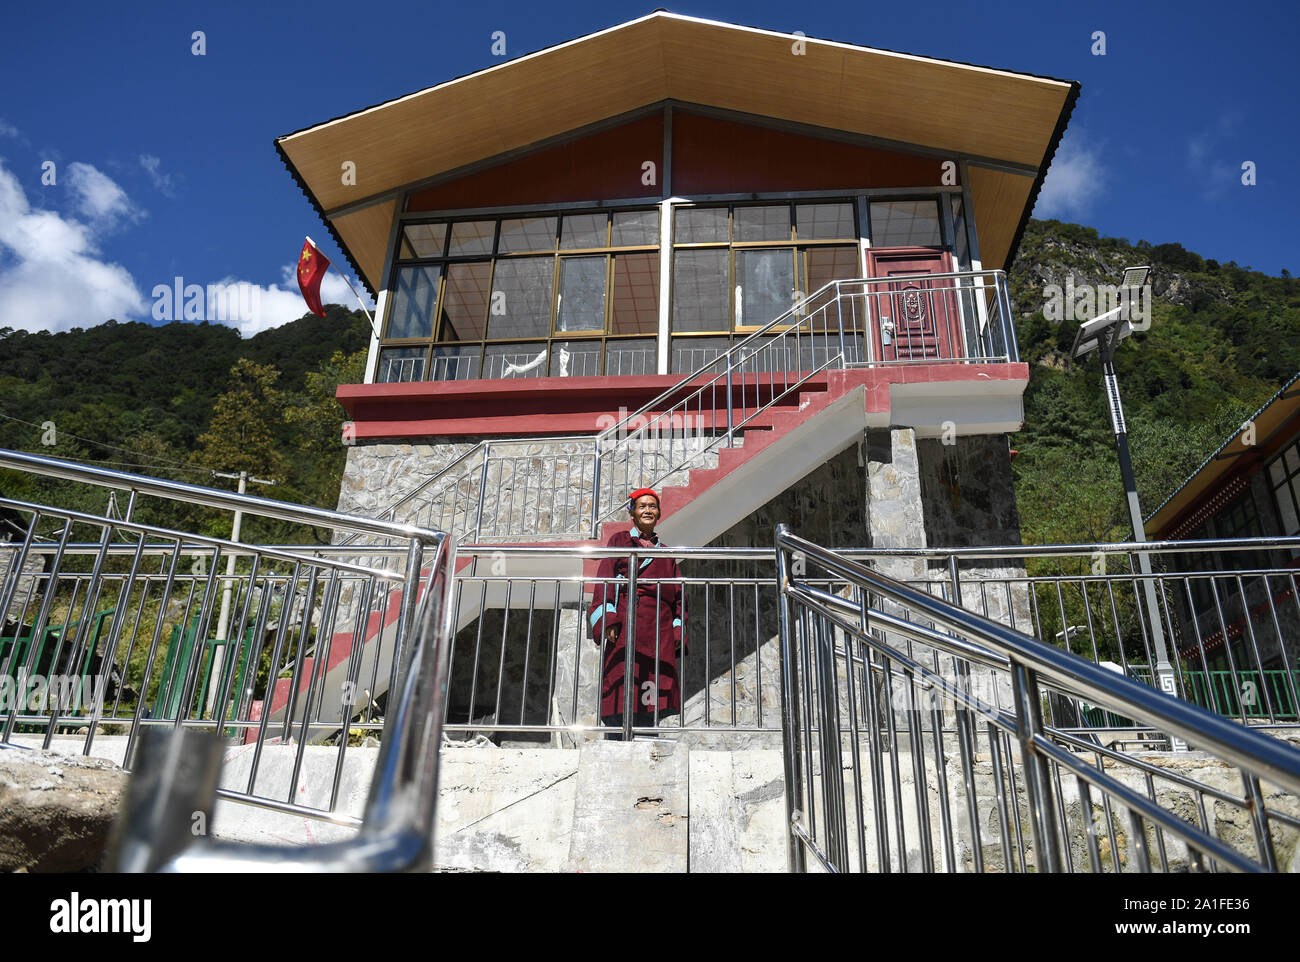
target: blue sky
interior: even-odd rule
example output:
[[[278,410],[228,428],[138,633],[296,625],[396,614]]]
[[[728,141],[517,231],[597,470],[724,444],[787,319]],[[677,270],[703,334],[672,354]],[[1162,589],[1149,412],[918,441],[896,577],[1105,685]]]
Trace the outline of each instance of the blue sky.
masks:
[[[493,32],[504,31],[509,58],[643,15],[654,7],[624,2],[423,4],[318,0],[309,4],[201,3],[10,5],[0,33],[0,327],[59,330],[100,323],[109,317],[150,321],[157,284],[240,282],[258,287],[258,315],[238,326],[247,334],[296,318],[305,311],[289,270],[307,233],[339,264],[343,259],[272,148],[276,136],[500,62],[491,52]],[[1156,243],[1175,241],[1203,255],[1276,274],[1283,268],[1300,273],[1295,236],[1298,203],[1292,185],[1300,139],[1296,124],[1294,56],[1300,18],[1295,3],[1094,3],[990,2],[977,6],[939,0],[925,4],[775,3],[759,0],[669,6],[678,13],[1081,81],[1082,95],[1035,214],[1092,225],[1103,233]],[[324,299],[351,304],[341,280],[329,279]],[[1245,161],[1255,163],[1255,186],[1241,184]],[[204,32],[205,54],[193,55],[193,31]],[[1095,31],[1105,32],[1105,55],[1093,54]],[[53,163],[54,184],[41,182]]]

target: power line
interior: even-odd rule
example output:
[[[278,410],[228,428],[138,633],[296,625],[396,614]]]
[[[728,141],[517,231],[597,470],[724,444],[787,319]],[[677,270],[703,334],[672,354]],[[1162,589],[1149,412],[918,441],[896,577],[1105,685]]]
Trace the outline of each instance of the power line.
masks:
[[[212,473],[204,469],[197,469],[192,465],[159,455],[151,454],[77,435],[67,431],[58,431],[69,437],[99,446],[129,453],[138,457],[147,458],[179,468],[190,470],[197,470],[205,474]],[[0,411],[0,418],[43,430],[43,425],[15,418]],[[107,461],[97,462],[92,459],[82,459],[93,463],[116,464],[132,464],[127,462],[113,462]]]

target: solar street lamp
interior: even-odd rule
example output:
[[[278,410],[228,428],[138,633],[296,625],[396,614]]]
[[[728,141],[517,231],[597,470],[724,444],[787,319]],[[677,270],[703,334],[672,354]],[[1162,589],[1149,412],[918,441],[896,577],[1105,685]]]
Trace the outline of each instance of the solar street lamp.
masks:
[[[1137,291],[1146,281],[1150,272],[1149,266],[1125,268],[1119,294],[1120,305],[1081,324],[1072,349],[1072,357],[1078,360],[1095,350],[1100,350],[1103,367],[1103,384],[1109,408],[1134,541],[1141,544],[1146,540],[1127,437],[1127,432],[1113,359],[1114,352],[1119,343],[1133,332],[1131,309],[1137,297]],[[1160,689],[1172,695],[1176,694],[1174,671],[1168,656],[1167,645],[1152,577],[1149,553],[1137,552],[1139,567],[1143,576],[1143,591],[1157,659],[1155,675]]]

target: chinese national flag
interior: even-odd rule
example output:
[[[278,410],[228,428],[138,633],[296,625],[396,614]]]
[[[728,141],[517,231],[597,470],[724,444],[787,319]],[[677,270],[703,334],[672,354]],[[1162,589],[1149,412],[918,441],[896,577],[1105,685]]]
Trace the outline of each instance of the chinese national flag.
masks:
[[[323,277],[330,266],[330,261],[316,247],[310,239],[306,237],[297,266],[297,277],[300,290],[309,309],[320,317],[327,316],[320,301],[320,288]]]

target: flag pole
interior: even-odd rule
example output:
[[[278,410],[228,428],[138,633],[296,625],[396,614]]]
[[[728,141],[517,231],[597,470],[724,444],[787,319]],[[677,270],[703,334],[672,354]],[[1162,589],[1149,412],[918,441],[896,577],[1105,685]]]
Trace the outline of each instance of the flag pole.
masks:
[[[356,298],[360,307],[367,318],[372,331],[377,340],[380,336],[372,316],[366,307],[363,300],[344,272],[336,267],[336,271],[345,282]],[[312,244],[313,248],[319,249],[308,235],[305,239]],[[330,266],[334,266],[331,262]]]

